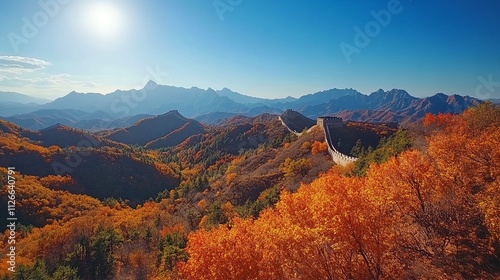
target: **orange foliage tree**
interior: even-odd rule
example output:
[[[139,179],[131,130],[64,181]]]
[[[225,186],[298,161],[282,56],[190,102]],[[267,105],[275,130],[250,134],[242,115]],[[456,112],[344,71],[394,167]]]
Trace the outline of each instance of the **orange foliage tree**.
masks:
[[[263,211],[257,220],[235,219],[210,231],[201,230],[190,235],[187,248],[190,259],[179,266],[186,279],[392,279],[396,278],[425,279],[492,279],[500,276],[499,220],[500,130],[499,108],[487,103],[460,116],[445,115],[427,116],[425,122],[429,129],[428,146],[425,151],[410,150],[380,165],[372,165],[366,176],[352,178],[339,175],[333,171],[324,175],[308,185],[304,185],[294,194],[283,192],[275,208]]]
[[[325,142],[323,142],[315,141],[312,145],[311,149],[311,153],[314,154],[323,153],[327,151],[328,149],[328,144]]]

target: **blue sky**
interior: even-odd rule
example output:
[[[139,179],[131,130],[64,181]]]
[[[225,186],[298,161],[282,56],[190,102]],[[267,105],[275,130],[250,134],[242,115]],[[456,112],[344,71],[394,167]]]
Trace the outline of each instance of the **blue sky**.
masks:
[[[378,89],[401,88],[416,96],[428,96],[439,92],[478,96],[484,98],[500,98],[500,2],[494,0],[476,1],[469,0],[459,1],[398,0],[356,1],[320,0],[316,1],[280,0],[58,0],[22,1],[0,0],[0,91],[13,91],[52,99],[72,91],[109,93],[117,89],[142,88],[149,78],[166,85],[220,89],[226,87],[247,95],[270,98],[297,96],[331,88],[353,88],[367,94]]]

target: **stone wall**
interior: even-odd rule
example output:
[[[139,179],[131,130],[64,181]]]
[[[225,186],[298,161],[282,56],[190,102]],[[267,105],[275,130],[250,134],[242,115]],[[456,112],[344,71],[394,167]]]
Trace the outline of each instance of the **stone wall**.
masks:
[[[340,165],[344,165],[344,166],[357,160],[357,158],[353,157],[343,154],[336,150],[334,146],[331,142],[331,130],[337,127],[342,127],[343,123],[341,118],[333,117],[319,117],[317,120],[318,125],[323,129],[328,146],[328,150],[334,162]]]

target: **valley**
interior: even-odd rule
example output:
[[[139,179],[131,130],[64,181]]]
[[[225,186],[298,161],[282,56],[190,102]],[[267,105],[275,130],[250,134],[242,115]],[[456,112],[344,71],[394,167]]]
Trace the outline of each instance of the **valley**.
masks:
[[[316,212],[331,215],[313,207],[331,201],[338,207],[351,207],[335,201],[345,188],[368,184],[368,180],[381,168],[404,168],[383,166],[411,157],[439,144],[440,130],[456,126],[451,119],[469,121],[471,127],[484,123],[495,134],[498,127],[494,125],[498,109],[491,102],[465,109],[463,115],[451,115],[447,106],[421,105],[428,114],[414,113],[416,121],[396,123],[345,120],[331,116],[314,119],[290,108],[279,114],[264,113],[252,117],[233,113],[211,113],[200,118],[209,121],[203,122],[186,117],[178,109],[155,115],[146,114],[134,122],[116,127],[103,126],[99,129],[82,129],[70,121],[73,126],[57,123],[37,131],[0,119],[0,175],[5,176],[8,166],[15,166],[17,179],[16,199],[19,234],[16,249],[21,258],[17,260],[21,273],[41,273],[45,275],[57,275],[60,271],[86,278],[99,277],[93,271],[102,265],[116,278],[133,275],[140,278],[143,273],[153,279],[176,277],[196,280],[205,266],[227,266],[232,262],[226,258],[223,265],[198,250],[218,251],[211,246],[228,233],[240,235],[241,229],[264,226],[268,219],[278,219],[268,226],[282,231],[282,214],[289,210],[301,217],[298,211],[305,208],[315,218]],[[393,116],[417,100],[397,92],[379,93],[382,100],[395,94],[398,99],[407,99],[386,110]],[[82,265],[91,259],[77,254],[79,247],[94,253],[99,249],[110,262],[92,260],[94,268]],[[298,207],[295,200],[308,195],[322,197]],[[256,246],[259,229],[253,229],[245,246]],[[45,115],[76,112],[76,116],[88,114],[80,111],[51,109]],[[356,161],[337,161],[329,145],[343,157],[353,157]],[[112,246],[106,249],[97,245],[100,240],[113,240]],[[302,238],[302,233],[284,233],[283,238]],[[96,112],[92,115],[113,121],[109,114]],[[222,279],[239,277],[230,272],[216,276]],[[357,94],[353,92],[333,91],[343,97]],[[313,237],[317,241],[329,234],[328,230]],[[479,140],[474,149],[493,143]],[[319,267],[311,267],[311,273],[323,273]],[[496,154],[485,162],[497,164]],[[302,231],[306,225],[289,221]],[[363,199],[363,194],[357,194],[347,200]],[[265,264],[252,260],[263,272]],[[8,196],[4,192],[1,200],[4,205]],[[62,249],[57,249],[62,239],[66,240]],[[303,262],[287,259],[300,267]],[[288,273],[284,267],[276,266],[283,273]],[[361,113],[358,118],[373,119]],[[323,92],[314,98],[325,99]],[[428,269],[441,271],[439,265]],[[232,250],[219,243],[229,254]],[[320,194],[324,190],[331,190],[329,194]],[[462,107],[453,106],[460,113]],[[8,219],[3,212],[0,219]],[[310,104],[318,102],[311,97]],[[280,255],[287,250],[279,248]],[[401,254],[409,253],[399,248]],[[293,250],[301,248],[297,243]],[[264,243],[258,248],[267,248]],[[440,100],[451,100],[443,96]]]

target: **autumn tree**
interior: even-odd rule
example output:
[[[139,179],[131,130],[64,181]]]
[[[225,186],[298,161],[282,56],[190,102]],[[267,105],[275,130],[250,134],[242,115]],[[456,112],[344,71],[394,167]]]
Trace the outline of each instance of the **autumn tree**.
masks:
[[[283,163],[281,167],[281,171],[285,174],[286,177],[303,176],[305,176],[311,167],[309,161],[305,158],[296,159],[296,160],[289,158],[287,158]]]
[[[296,193],[282,193],[276,207],[264,210],[256,220],[235,218],[229,223],[210,230],[200,230],[190,235],[186,250],[190,257],[188,261],[181,265],[184,276],[189,279],[395,279],[494,279],[500,276],[498,227],[500,156],[500,131],[497,108],[485,105],[465,112],[462,116],[444,115],[426,118],[426,124],[431,127],[428,131],[428,148],[424,151],[413,150],[402,152],[398,157],[387,157],[382,164],[373,163],[363,177],[345,177],[333,171],[300,188]],[[386,147],[390,153],[407,148],[406,140],[397,141]]]
[[[314,142],[311,147],[311,153],[314,154],[323,153],[327,151],[328,149],[328,145],[326,142],[314,141]]]
[[[188,256],[184,249],[185,249],[187,242],[187,238],[181,233],[177,232],[173,232],[161,239],[158,248],[157,261],[156,265],[163,270],[167,270],[171,271],[175,269],[178,262],[181,261],[186,261],[188,258]]]

